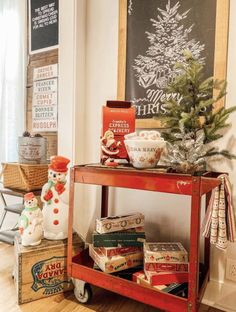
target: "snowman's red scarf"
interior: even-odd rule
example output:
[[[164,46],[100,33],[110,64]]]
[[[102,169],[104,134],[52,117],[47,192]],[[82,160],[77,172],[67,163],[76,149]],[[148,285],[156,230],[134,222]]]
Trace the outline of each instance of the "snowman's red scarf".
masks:
[[[62,182],[62,181],[55,183],[52,181],[48,181],[49,186],[48,190],[50,190],[54,185],[54,188],[57,188],[58,185],[63,185],[63,187],[66,183],[67,182]]]
[[[48,189],[50,190],[54,185],[55,188],[55,185],[61,184],[65,185],[66,183],[67,182],[62,182],[62,181],[55,183],[52,181],[50,180],[48,181],[49,187]]]

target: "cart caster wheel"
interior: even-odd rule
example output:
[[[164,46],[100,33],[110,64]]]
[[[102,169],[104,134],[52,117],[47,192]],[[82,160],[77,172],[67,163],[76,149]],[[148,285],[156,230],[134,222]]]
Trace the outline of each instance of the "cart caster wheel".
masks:
[[[92,298],[92,290],[90,285],[86,283],[84,286],[84,292],[80,291],[82,290],[75,286],[74,290],[74,294],[77,300],[81,303],[85,304],[90,302]]]

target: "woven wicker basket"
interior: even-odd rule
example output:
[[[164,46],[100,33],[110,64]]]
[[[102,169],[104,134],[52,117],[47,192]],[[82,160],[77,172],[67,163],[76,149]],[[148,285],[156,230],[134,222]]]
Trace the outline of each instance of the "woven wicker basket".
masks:
[[[37,190],[41,189],[44,184],[48,181],[48,164],[30,164],[8,163],[2,163],[2,171],[1,175],[3,175],[3,184],[5,188],[17,189],[25,191],[30,191]]]

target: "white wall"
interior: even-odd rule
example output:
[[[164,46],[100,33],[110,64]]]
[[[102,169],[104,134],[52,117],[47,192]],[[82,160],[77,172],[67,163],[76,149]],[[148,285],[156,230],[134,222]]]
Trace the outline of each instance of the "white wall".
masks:
[[[118,0],[86,0],[85,22],[86,39],[78,37],[78,30],[76,30],[76,17],[72,28],[75,38],[78,42],[82,41],[80,48],[84,48],[86,53],[85,64],[84,84],[85,92],[83,100],[78,101],[79,97],[78,91],[73,98],[74,108],[82,106],[84,110],[83,119],[79,125],[75,126],[77,119],[82,118],[78,108],[75,116],[71,111],[69,118],[65,118],[70,110],[71,98],[64,104],[60,102],[64,107],[63,113],[59,107],[59,115],[63,114],[59,122],[59,128],[62,127],[64,133],[59,131],[59,152],[66,154],[69,142],[76,140],[71,143],[78,147],[71,150],[75,161],[82,159],[86,162],[99,162],[99,141],[101,122],[101,107],[108,99],[116,99],[117,79],[118,26]],[[147,232],[149,240],[180,240],[188,247],[189,227],[189,200],[180,196],[157,194],[150,192],[142,192],[119,189],[113,192],[111,213],[121,213],[129,211],[142,211],[146,216]],[[79,199],[77,204],[81,212],[75,227],[85,236],[88,230],[92,230],[95,217],[99,215],[99,192],[97,187],[90,187],[83,192],[84,200]],[[234,104],[236,97],[236,89],[234,85],[236,68],[236,62],[234,58],[236,31],[236,1],[231,0],[231,12],[229,58],[228,87],[227,107]],[[214,266],[212,272],[212,278],[219,280],[224,280],[225,255],[214,250]],[[234,163],[220,162],[219,164],[215,164],[217,171],[229,171],[233,184],[236,171]],[[235,113],[231,120],[233,125],[220,144],[223,148],[236,139],[232,138],[236,129],[236,125],[233,121]],[[68,59],[65,54],[61,59],[63,66],[77,66],[78,59]],[[64,9],[72,3],[77,3],[78,7],[85,1],[79,0],[60,0],[64,5]],[[64,49],[73,49],[73,46],[69,40],[68,45],[60,44],[60,52]],[[63,85],[60,89],[61,94],[60,101],[69,86]],[[78,82],[78,77],[73,76],[77,91],[81,86]],[[71,85],[69,70],[67,67],[67,80],[66,84]],[[229,254],[235,252],[236,246],[231,246],[228,251]],[[83,133],[85,144],[80,144],[81,133]],[[233,143],[231,150],[236,154],[236,148]],[[60,79],[63,79],[63,71],[60,69]],[[68,16],[60,10],[62,19],[63,15]],[[82,192],[78,193],[82,196]]]
[[[228,70],[227,77],[228,85],[227,89],[228,93],[227,95],[226,104],[227,108],[236,105],[236,90],[235,85],[236,63],[235,55],[236,47],[236,1],[232,0],[230,2],[230,13],[229,34],[228,57]],[[225,281],[225,271],[226,261],[227,257],[236,259],[236,244],[234,243],[229,245],[226,253],[225,253],[214,248],[212,248],[212,263],[211,278],[221,282]],[[236,113],[230,116],[230,121],[232,125],[230,129],[226,134],[224,138],[220,142],[221,148],[229,148],[236,155],[236,122],[235,124],[236,117]],[[229,172],[231,181],[233,185],[233,193],[234,203],[236,207],[236,185],[235,181],[236,173],[236,161],[228,162],[230,161],[224,161],[219,163],[214,166],[217,171]],[[236,289],[236,283],[233,283],[233,284]],[[226,282],[231,283],[227,279]]]
[[[85,28],[86,8],[86,4],[85,0],[60,0],[59,4],[60,8],[59,13],[59,43],[60,47],[59,52],[59,89],[58,112],[58,152],[71,159],[72,164],[83,162],[84,138],[84,116],[85,94],[85,40],[86,32]]]

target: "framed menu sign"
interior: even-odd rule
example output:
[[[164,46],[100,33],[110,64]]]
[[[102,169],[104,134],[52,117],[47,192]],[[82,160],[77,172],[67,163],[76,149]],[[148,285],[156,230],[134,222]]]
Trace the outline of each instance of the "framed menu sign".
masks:
[[[184,62],[183,50],[188,50],[204,65],[205,77],[213,76],[219,79],[225,79],[226,75],[228,19],[229,9],[229,0],[224,0],[120,0],[119,56],[118,83],[118,99],[131,101],[136,109],[136,128],[157,128],[162,126],[157,116],[165,115],[166,111],[164,103],[172,98],[176,100],[181,99],[181,94],[166,94],[166,87],[178,76],[179,72],[175,67],[175,62]]]
[[[58,4],[58,0],[29,0],[29,53],[33,54],[42,52],[57,48],[58,46],[58,11],[59,9]]]

